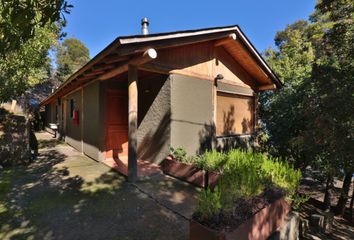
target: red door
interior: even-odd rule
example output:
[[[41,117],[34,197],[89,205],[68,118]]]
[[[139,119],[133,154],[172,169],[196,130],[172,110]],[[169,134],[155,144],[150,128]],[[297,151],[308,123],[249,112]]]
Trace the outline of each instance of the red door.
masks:
[[[106,93],[106,137],[105,141],[106,147],[106,158],[115,158],[121,156],[127,156],[128,152],[127,146],[128,144],[128,101],[127,92],[122,90],[108,90]]]

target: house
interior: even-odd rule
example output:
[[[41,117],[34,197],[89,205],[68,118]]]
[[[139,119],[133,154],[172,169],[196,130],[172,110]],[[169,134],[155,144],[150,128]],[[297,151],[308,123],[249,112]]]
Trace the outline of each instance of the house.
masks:
[[[83,67],[75,73],[54,92],[41,103],[45,108],[46,124],[59,123],[59,131],[67,143],[88,156],[109,165],[121,164],[127,168],[128,177],[134,180],[137,176],[139,161],[158,164],[170,153],[170,147],[184,147],[189,154],[196,154],[213,147],[222,149],[244,137],[250,136],[255,132],[257,95],[261,91],[276,89],[283,85],[238,26],[232,26],[155,34],[147,34],[147,22],[143,21],[143,35],[119,37],[115,40]]]

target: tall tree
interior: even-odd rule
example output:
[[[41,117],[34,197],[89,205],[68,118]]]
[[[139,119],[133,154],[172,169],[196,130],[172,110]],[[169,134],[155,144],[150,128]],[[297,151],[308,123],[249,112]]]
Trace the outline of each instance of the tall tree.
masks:
[[[312,81],[313,92],[308,102],[312,115],[310,124],[318,130],[315,132],[316,142],[324,148],[326,148],[327,155],[331,158],[328,164],[331,170],[336,174],[340,174],[339,170],[344,171],[345,177],[340,198],[337,205],[337,213],[343,215],[348,198],[354,167],[354,153],[353,149],[354,143],[354,42],[354,5],[352,1],[348,0],[324,0],[317,3],[315,12],[312,17],[313,25],[320,25],[324,22],[331,23],[330,27],[325,28],[321,40],[321,44],[316,45],[317,61],[313,64]]]
[[[51,26],[42,27],[36,30],[36,35],[25,43],[18,49],[10,52],[0,59],[0,101],[6,101],[19,96],[32,86],[46,79],[48,76],[46,69],[49,63],[47,55],[50,48],[57,40],[59,31],[60,28],[55,25],[49,25]]]
[[[56,56],[57,66],[57,75],[60,80],[64,81],[72,74],[84,65],[90,60],[88,48],[79,40],[75,38],[66,38],[58,48]]]
[[[67,4],[65,0],[1,0],[0,3],[0,102],[6,101],[20,95],[30,87],[46,78],[46,73],[45,68],[48,64],[47,52],[60,36],[61,28],[65,23],[62,14],[67,13],[72,6]]]
[[[315,168],[321,169],[327,176],[327,187],[324,201],[329,209],[334,176],[341,176],[344,172],[348,179],[353,173],[354,117],[354,94],[353,73],[354,67],[353,30],[353,3],[349,0],[323,0],[317,2],[314,14],[312,14],[309,21],[299,21],[289,26],[283,31],[278,33],[275,39],[277,48],[266,51],[266,57],[270,64],[285,82],[285,86],[282,91],[264,94],[261,98],[261,112],[276,154],[291,157],[298,166],[305,166],[309,164]],[[337,208],[339,214],[343,214],[351,181],[344,182],[341,196]]]
[[[275,38],[276,49],[268,49],[265,54],[267,60],[270,65],[284,82],[284,86],[281,91],[269,92],[262,93],[260,97],[261,105],[261,117],[265,123],[270,138],[270,142],[273,146],[275,151],[274,154],[292,159],[298,167],[306,166],[313,157],[311,149],[306,147],[310,145],[305,142],[309,139],[303,136],[306,122],[306,109],[303,103],[303,99],[306,95],[305,82],[310,81],[312,69],[312,64],[314,60],[314,53],[312,45],[308,38],[309,22],[302,20],[286,27],[284,31],[278,32]]]
[[[36,36],[37,31],[42,27],[44,27],[48,24],[54,23],[62,20],[64,13],[69,13],[72,6],[68,4],[66,0],[0,0],[0,55],[3,56],[12,51],[22,47],[20,46]]]

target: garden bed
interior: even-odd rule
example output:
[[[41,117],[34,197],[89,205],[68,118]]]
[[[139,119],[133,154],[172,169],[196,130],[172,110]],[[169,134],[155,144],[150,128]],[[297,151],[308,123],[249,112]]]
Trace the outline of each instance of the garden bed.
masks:
[[[177,160],[173,159],[172,156],[168,156],[161,164],[161,168],[164,173],[190,183],[199,187],[203,187],[204,188],[208,187],[212,189],[216,186],[219,177],[219,173],[212,171],[207,171],[200,168],[191,164],[183,163]]]
[[[231,219],[225,218],[227,223],[223,222],[213,226],[213,224],[205,225],[197,220],[193,219],[190,222],[190,240],[211,240],[246,239],[254,239],[261,240],[266,239],[275,231],[283,226],[286,221],[286,217],[290,211],[290,205],[282,198],[266,205],[263,203],[256,199],[250,200],[250,202],[242,202],[238,203],[242,206],[241,212],[245,210],[248,206],[251,211],[256,210],[256,212],[244,221],[240,220],[249,214],[244,215],[240,214],[238,219],[236,218]],[[263,204],[263,208],[259,208],[262,206]]]

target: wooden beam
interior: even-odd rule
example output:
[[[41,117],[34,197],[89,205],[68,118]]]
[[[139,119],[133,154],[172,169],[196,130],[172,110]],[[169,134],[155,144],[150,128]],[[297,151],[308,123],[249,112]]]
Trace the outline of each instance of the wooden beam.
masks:
[[[262,91],[276,89],[276,85],[274,84],[270,84],[268,85],[262,85],[258,87],[257,88],[258,91]]]
[[[105,72],[104,70],[94,70],[94,71],[82,74],[83,77],[90,77],[95,76],[101,74]]]
[[[237,38],[236,34],[234,33],[233,33],[228,36],[228,37],[220,39],[215,41],[214,46],[216,47],[221,46],[236,40]]]
[[[132,59],[126,63],[121,65],[118,67],[106,73],[105,73],[98,77],[98,80],[106,80],[116,76],[124,72],[128,71],[128,66],[131,65],[137,66],[143,64],[156,58],[157,56],[156,50],[151,48],[147,50],[143,53],[143,54]]]
[[[110,70],[111,69],[118,66],[118,64],[98,64],[100,65],[96,65],[91,69],[94,71]]]
[[[161,40],[157,40],[152,43],[153,42],[144,42],[131,44],[127,44],[123,47],[116,50],[116,54],[117,53],[121,56],[128,55],[141,52],[145,49],[151,48],[152,47],[156,49],[160,49],[176,47],[198,43],[214,40],[224,38],[230,35],[230,33],[234,32],[234,30],[230,30],[229,32],[220,32],[204,35],[205,34],[200,35],[192,36],[184,38],[184,37],[177,38],[173,39],[168,40],[170,41]]]
[[[105,57],[102,61],[103,62],[107,64],[115,63],[125,61],[129,59],[129,56],[120,56],[117,54],[112,54],[114,55],[109,55]]]
[[[138,72],[137,67],[133,65],[129,65],[128,68],[128,181],[136,181],[138,177],[137,160],[137,130],[138,98],[138,86],[137,88],[138,80]]]

